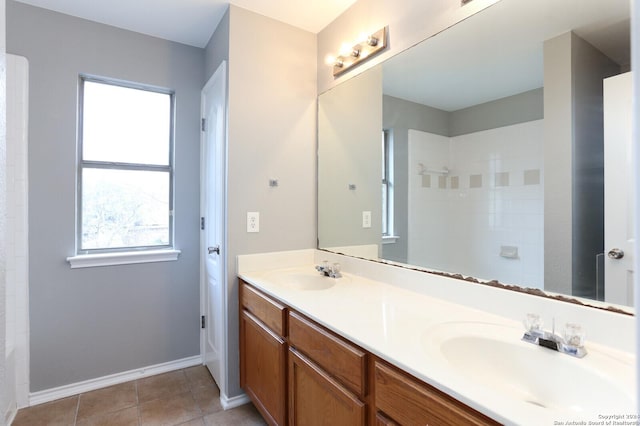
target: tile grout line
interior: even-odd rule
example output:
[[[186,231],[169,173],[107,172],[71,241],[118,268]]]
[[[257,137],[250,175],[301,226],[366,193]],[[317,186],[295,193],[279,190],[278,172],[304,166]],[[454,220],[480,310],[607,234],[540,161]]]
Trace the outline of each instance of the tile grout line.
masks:
[[[135,390],[136,404],[137,422],[139,426],[142,425],[141,414],[139,398],[138,389],[138,379],[136,379],[134,383]]]
[[[78,394],[76,408],[75,412],[74,417],[73,425],[75,426],[77,423],[78,411],[79,413],[80,400],[81,394]]]
[[[186,371],[186,369],[182,369],[183,374],[186,380],[187,387],[189,391],[189,394],[199,413],[199,415],[182,423],[190,422],[199,418],[201,419],[204,424],[204,414],[193,392],[193,386],[194,384],[189,376]]]

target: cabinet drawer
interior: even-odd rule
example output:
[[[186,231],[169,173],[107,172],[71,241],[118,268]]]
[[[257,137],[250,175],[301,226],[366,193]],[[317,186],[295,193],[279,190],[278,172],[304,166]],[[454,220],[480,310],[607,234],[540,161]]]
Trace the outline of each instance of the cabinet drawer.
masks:
[[[447,426],[468,425],[499,425],[496,422],[432,387],[427,385],[377,361],[375,361],[375,369],[374,398],[376,409],[382,411],[396,422],[402,425],[423,425],[427,424]]]
[[[240,283],[240,294],[241,306],[265,324],[276,333],[281,336],[285,336],[286,307],[282,305],[269,297],[263,294],[241,280]]]
[[[289,312],[289,344],[307,356],[331,375],[335,377],[346,387],[363,399],[365,392],[365,379],[366,357],[364,352],[312,322],[293,312]]]

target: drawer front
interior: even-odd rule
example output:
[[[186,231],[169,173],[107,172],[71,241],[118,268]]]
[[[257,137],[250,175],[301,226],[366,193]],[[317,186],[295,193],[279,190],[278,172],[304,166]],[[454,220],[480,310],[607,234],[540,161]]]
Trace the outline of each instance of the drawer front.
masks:
[[[375,361],[375,371],[374,398],[376,409],[382,411],[396,422],[402,425],[426,425],[426,424],[447,426],[470,425],[497,425],[498,423],[441,392],[377,361]]]
[[[326,371],[337,379],[346,387],[363,399],[365,392],[366,353],[362,351],[312,322],[293,312],[289,312],[289,344],[307,356]]]
[[[240,281],[240,292],[241,306],[265,324],[281,337],[285,337],[286,311],[285,306],[263,294],[243,281]]]

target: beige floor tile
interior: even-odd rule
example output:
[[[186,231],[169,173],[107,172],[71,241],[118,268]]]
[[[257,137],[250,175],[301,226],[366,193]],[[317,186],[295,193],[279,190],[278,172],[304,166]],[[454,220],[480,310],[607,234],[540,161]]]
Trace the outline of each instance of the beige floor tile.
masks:
[[[236,408],[212,414],[204,417],[205,425],[208,426],[264,426],[266,423],[252,404],[247,404]]]
[[[23,409],[20,409],[15,419],[11,426],[70,426],[74,425],[78,402],[78,396],[74,396],[55,401]]]
[[[189,391],[189,387],[185,373],[181,370],[145,378],[137,381],[138,397],[139,404],[145,402],[160,398],[164,398],[185,393]]]
[[[195,400],[203,414],[211,414],[222,410],[222,406],[220,400],[220,393],[215,384],[212,384],[193,389],[191,391]]]
[[[197,388],[203,386],[208,386],[212,385],[215,386],[215,382],[213,379],[206,366],[201,365],[199,366],[191,367],[184,370],[191,388]]]
[[[125,383],[86,393],[81,394],[79,403],[77,419],[78,421],[104,413],[119,411],[125,408],[136,406],[137,402],[136,385],[134,381]]]
[[[138,406],[134,406],[113,412],[104,412],[78,421],[77,426],[139,426]]]
[[[179,426],[206,426],[202,417],[199,418],[195,419],[189,421],[185,423],[180,424]]]
[[[139,412],[141,425],[145,426],[166,425],[177,425],[202,416],[200,409],[193,398],[191,392],[188,391],[182,394],[154,400],[139,405]]]

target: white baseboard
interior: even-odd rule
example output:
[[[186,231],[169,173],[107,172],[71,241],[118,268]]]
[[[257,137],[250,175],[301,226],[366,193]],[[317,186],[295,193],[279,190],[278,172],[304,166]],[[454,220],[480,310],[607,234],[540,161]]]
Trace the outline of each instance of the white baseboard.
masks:
[[[226,410],[241,406],[251,402],[250,398],[247,394],[243,393],[243,394],[230,398],[225,395],[226,394],[221,394],[220,397],[221,404],[224,410]]]
[[[12,409],[11,409],[6,413],[5,422],[6,425],[11,425],[13,421],[14,421],[17,414],[17,406]]]
[[[80,382],[41,391],[35,392],[29,394],[29,406],[36,405],[94,390],[138,379],[202,364],[202,357],[199,355],[191,357],[145,367],[137,369]]]

